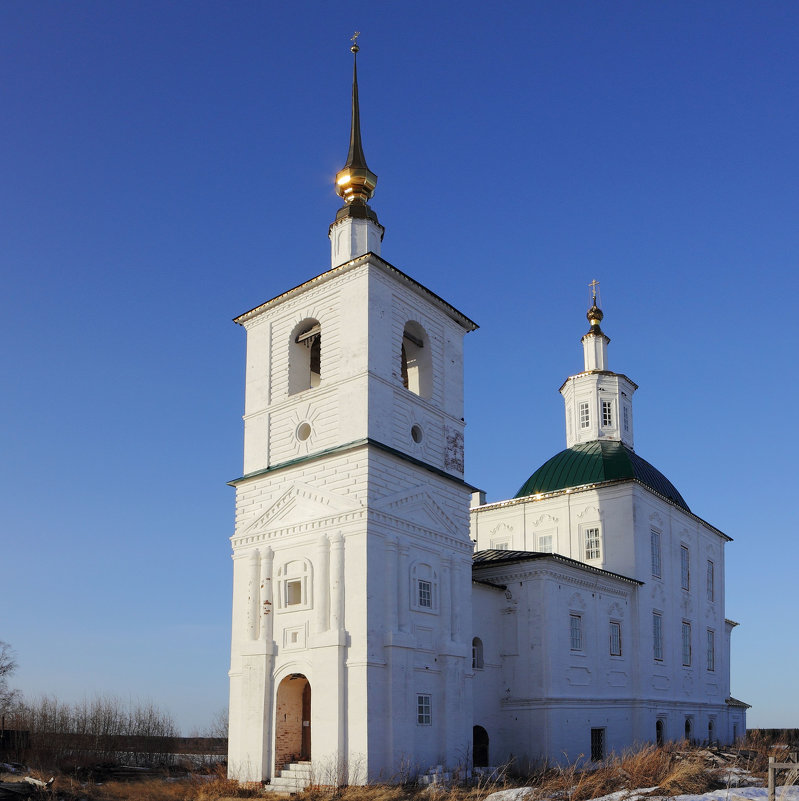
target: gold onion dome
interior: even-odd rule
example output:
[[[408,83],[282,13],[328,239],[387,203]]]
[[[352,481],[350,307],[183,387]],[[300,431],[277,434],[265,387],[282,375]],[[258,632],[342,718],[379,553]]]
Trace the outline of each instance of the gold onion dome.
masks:
[[[596,304],[595,298],[593,303],[586,315],[591,327],[592,331],[598,331],[600,327],[600,324],[604,316],[602,311]]]
[[[345,205],[337,213],[336,218],[353,217],[373,219],[377,223],[377,217],[366,202],[373,196],[378,177],[367,166],[361,139],[357,74],[357,53],[359,49],[357,42],[350,48],[354,55],[353,72],[351,130],[348,156],[345,165],[336,175],[336,193],[345,200]]]

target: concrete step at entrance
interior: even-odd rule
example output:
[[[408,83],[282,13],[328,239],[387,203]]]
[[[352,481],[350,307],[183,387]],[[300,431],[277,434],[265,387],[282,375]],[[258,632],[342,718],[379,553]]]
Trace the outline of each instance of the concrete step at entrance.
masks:
[[[264,791],[273,793],[288,794],[299,792],[311,784],[312,772],[311,762],[295,762],[284,766],[279,775],[272,779],[270,783],[264,787]]]

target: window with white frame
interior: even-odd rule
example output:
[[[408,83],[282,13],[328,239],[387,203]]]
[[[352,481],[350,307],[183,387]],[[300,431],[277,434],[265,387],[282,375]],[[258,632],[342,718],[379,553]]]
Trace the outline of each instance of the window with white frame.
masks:
[[[681,588],[685,590],[690,590],[690,565],[689,550],[687,546],[681,545],[680,554],[681,552]]]
[[[509,540],[503,540],[501,541],[496,541],[492,542],[492,548],[496,550],[509,550]]]
[[[662,574],[662,562],[661,539],[661,533],[652,528],[650,533],[651,553],[651,572],[654,577],[660,578]]]
[[[629,425],[630,419],[629,408],[626,404],[623,408],[623,426],[625,432],[629,432]]]
[[[570,649],[573,651],[583,651],[582,620],[581,615],[575,614],[570,614]]]
[[[579,407],[579,415],[580,425],[581,429],[589,428],[590,424],[589,402],[580,402]]]
[[[610,656],[621,656],[621,624],[616,620],[610,620]]]
[[[538,546],[537,550],[542,553],[553,553],[553,534],[548,534],[546,535],[542,535],[538,537]]]
[[[622,656],[622,651],[621,628],[621,623],[617,621],[610,621],[609,628],[609,636],[610,656]]]
[[[418,582],[418,605],[423,608],[432,609],[432,582],[421,579]]]
[[[715,671],[715,631],[709,628],[706,633],[707,635],[707,651],[706,655],[707,671]]]
[[[311,604],[311,567],[307,559],[289,561],[278,568],[277,575],[277,597],[279,609],[285,611],[291,611],[310,608]]]
[[[613,425],[612,401],[607,400],[603,400],[601,404],[602,414],[602,423],[603,427],[609,427]]]
[[[707,600],[711,602],[715,601],[714,576],[714,564],[711,560],[707,560]]]
[[[661,613],[653,611],[652,623],[653,629],[653,653],[654,659],[659,661],[663,660],[663,638],[662,615]]]
[[[427,694],[417,694],[417,725],[432,725],[431,702],[431,695]]]
[[[411,604],[414,609],[426,612],[437,612],[439,604],[438,575],[431,565],[419,562],[413,565],[411,571]]]
[[[691,623],[687,621],[682,621],[682,666],[690,666],[692,660]]]
[[[584,552],[586,560],[598,559],[601,558],[601,539],[599,526],[584,529]]]

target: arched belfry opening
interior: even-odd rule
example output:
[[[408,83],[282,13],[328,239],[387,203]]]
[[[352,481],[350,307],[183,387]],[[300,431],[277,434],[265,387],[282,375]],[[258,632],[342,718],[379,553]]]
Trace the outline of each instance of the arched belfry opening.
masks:
[[[415,321],[408,321],[405,326],[401,346],[401,376],[404,387],[420,397],[430,398],[432,394],[432,359],[429,339],[423,327]]]
[[[306,319],[295,327],[291,335],[289,359],[289,381],[288,394],[293,394],[319,386],[321,379],[321,325],[316,319]]]
[[[473,728],[473,761],[474,767],[489,767],[489,737],[485,728],[476,724]]]
[[[665,741],[664,732],[664,721],[660,718],[656,720],[656,742],[657,746],[663,746]]]
[[[311,687],[309,681],[303,674],[295,673],[284,678],[278,686],[276,702],[275,749],[275,771],[281,771],[285,765],[293,762],[310,761],[311,757]]]

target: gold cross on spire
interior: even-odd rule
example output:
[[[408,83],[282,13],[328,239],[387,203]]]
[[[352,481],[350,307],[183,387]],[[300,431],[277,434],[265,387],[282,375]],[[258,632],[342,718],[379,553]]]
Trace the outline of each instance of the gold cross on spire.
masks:
[[[597,293],[599,282],[595,279],[590,282],[589,286],[592,292],[592,302],[595,306],[596,304],[597,297]]]
[[[359,31],[355,31],[353,36],[350,38],[353,43],[351,48],[351,52],[355,53],[359,52],[359,47],[357,43],[357,38],[361,35]]]

